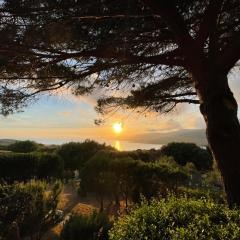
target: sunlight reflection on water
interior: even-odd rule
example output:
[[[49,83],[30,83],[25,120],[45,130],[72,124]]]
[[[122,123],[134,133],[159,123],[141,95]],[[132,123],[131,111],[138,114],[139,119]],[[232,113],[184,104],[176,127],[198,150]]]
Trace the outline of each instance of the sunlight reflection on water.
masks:
[[[115,140],[114,148],[118,150],[119,151],[121,151],[122,150],[120,142],[117,140],[116,142]]]
[[[146,149],[144,150],[155,149],[160,149],[162,145],[158,144],[153,144],[137,143],[125,141],[121,141],[117,140],[113,142],[109,142],[113,147],[119,151],[128,151],[140,149]]]

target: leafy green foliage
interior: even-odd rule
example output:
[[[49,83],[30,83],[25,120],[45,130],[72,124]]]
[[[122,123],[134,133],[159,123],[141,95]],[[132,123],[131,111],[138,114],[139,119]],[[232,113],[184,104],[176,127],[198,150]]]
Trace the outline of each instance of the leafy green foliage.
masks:
[[[14,143],[8,146],[8,149],[13,152],[20,153],[28,153],[33,152],[38,150],[39,146],[36,142],[31,141],[27,140],[28,141],[17,141]]]
[[[215,188],[221,188],[221,189],[223,188],[223,184],[221,174],[217,167],[217,165],[215,161],[214,160],[213,168],[212,170],[205,173],[203,177],[204,177],[204,182],[207,186],[211,186]]]
[[[64,165],[66,170],[75,170],[80,168],[97,152],[102,149],[109,148],[104,144],[100,144],[94,141],[90,140],[86,140],[83,142],[72,142],[64,144],[59,148],[57,152],[61,157],[64,161]]]
[[[225,196],[223,189],[217,189],[210,187],[188,187],[182,186],[177,189],[176,195],[185,196],[191,199],[197,199],[195,200],[202,199],[211,199],[216,203],[226,203]]]
[[[10,231],[13,224],[18,226],[20,236],[22,237],[38,235],[40,236],[41,234],[52,226],[59,220],[56,211],[57,210],[58,198],[61,191],[61,184],[57,182],[51,185],[45,182],[37,181],[32,181],[25,183],[15,183],[11,185],[5,184],[0,184],[0,239],[4,239],[11,233]]]
[[[191,162],[195,165],[198,170],[208,170],[212,168],[213,160],[211,154],[206,150],[199,147],[195,144],[191,143],[178,143],[174,142],[167,145],[166,145],[161,148],[161,151],[163,155],[172,156],[176,162],[180,164],[181,165],[186,165],[186,163]]]
[[[111,225],[109,221],[107,216],[103,213],[101,213],[93,212],[92,214],[88,216],[80,215],[74,215],[70,217],[70,218],[65,224],[61,233],[61,240],[107,240],[108,238],[108,230],[110,229]]]
[[[240,210],[230,210],[224,205],[217,204],[210,200],[196,200],[185,198],[180,198],[171,197],[158,201],[154,201],[149,205],[144,203],[130,214],[121,218],[114,226],[110,233],[110,240],[137,240],[141,239],[162,240],[212,240],[218,239],[223,240],[229,239],[234,240],[238,240],[240,237]]]
[[[25,181],[34,178],[44,179],[57,178],[61,178],[63,173],[63,162],[61,158],[55,154],[41,154],[33,153],[35,154],[24,153],[26,154],[18,153],[5,153],[0,155],[0,179],[10,182],[17,181]]]
[[[189,179],[188,173],[179,165],[170,158],[166,157],[162,157],[159,161],[152,163],[146,163],[140,162],[134,172],[135,182],[135,187],[134,191],[133,200],[139,202],[140,200],[140,196],[142,195],[149,200],[154,197],[161,195],[165,196],[169,190],[174,190],[180,185],[186,184]]]
[[[137,150],[129,151],[121,151],[115,152],[114,156],[118,158],[125,157],[130,157],[135,160],[140,160],[144,162],[153,162],[159,159],[162,155],[161,150],[159,149],[152,149],[148,150],[138,149]]]
[[[173,189],[179,185],[177,184],[182,184],[186,182],[189,177],[184,168],[175,163],[173,160],[166,157],[157,162],[150,163],[134,160],[129,157],[116,157],[114,152],[104,151],[100,151],[91,159],[87,162],[81,173],[81,185],[80,183],[81,192],[91,192],[96,194],[102,202],[104,197],[118,199],[123,198],[126,202],[129,198],[134,201],[139,201],[142,194],[148,199],[158,196],[160,194],[166,193],[168,189]]]
[[[7,151],[8,150],[8,146],[0,145],[0,151]]]
[[[188,174],[190,177],[188,180],[186,185],[179,186],[177,190],[176,188],[175,194],[180,195],[178,194],[182,195],[195,199],[199,199],[203,198],[208,199],[213,199],[214,202],[221,203],[225,203],[225,197],[223,185],[219,171],[216,167],[216,162],[214,162],[213,167],[214,168],[209,171],[198,171],[193,163],[189,162],[184,166],[184,169]]]
[[[90,159],[82,170],[80,174],[81,182],[80,184],[81,192],[91,192],[95,193],[98,198],[99,198],[101,205],[101,211],[103,207],[103,199],[105,196],[109,196],[112,194],[114,173],[110,171],[109,167],[109,163],[113,160],[109,155],[104,152],[106,151],[100,151]]]

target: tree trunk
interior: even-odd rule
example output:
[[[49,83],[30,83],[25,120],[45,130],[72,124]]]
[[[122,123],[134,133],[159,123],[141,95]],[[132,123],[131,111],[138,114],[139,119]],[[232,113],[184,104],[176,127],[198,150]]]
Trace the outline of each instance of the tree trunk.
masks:
[[[215,159],[216,160],[223,179],[225,190],[229,207],[233,207],[235,205],[240,206],[240,126],[237,114],[237,103],[228,85],[227,76],[220,76],[212,75],[213,79],[204,82],[205,86],[201,85],[202,89],[197,89],[201,101],[200,110],[205,120],[207,128],[206,132],[209,145]]]
[[[115,195],[115,205],[120,208],[120,203],[119,196],[117,195]]]
[[[104,208],[104,202],[103,204],[104,199],[103,201],[103,197],[104,196],[100,195],[100,212],[103,212]]]
[[[128,209],[128,198],[126,193],[125,198],[125,207],[127,211]]]
[[[17,222],[13,222],[10,228],[9,233],[6,239],[9,240],[21,240],[19,227]]]

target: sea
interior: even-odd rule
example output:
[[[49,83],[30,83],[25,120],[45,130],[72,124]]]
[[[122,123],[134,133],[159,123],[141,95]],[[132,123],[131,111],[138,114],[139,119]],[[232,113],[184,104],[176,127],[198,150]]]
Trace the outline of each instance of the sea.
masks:
[[[105,143],[106,145],[110,145],[120,151],[130,151],[140,149],[145,150],[156,149],[160,149],[162,145],[161,144],[157,144],[139,143],[130,141],[118,140],[114,140],[104,139],[98,138],[100,139],[92,139],[90,140],[94,140],[100,143]],[[58,145],[63,144],[69,142],[82,142],[86,139],[70,139],[66,140],[56,139],[37,139],[34,141],[48,145]]]

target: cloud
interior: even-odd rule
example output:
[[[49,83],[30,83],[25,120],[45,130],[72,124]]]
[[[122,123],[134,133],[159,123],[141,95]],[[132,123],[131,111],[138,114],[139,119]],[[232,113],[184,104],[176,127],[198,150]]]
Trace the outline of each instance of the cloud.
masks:
[[[186,117],[182,123],[182,127],[188,129],[194,129],[205,128],[206,125],[203,118],[200,114],[191,114]]]
[[[161,119],[162,120],[157,123],[158,127],[152,128],[147,128],[146,131],[149,132],[155,132],[172,131],[177,130],[182,128],[182,125],[177,121],[173,119],[165,119],[167,120]]]

